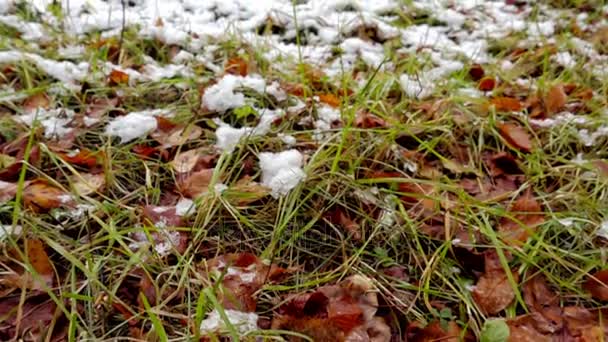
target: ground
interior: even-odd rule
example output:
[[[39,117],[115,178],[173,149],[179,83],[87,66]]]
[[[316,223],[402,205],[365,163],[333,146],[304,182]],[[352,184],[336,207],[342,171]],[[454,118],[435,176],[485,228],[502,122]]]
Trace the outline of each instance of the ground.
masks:
[[[458,341],[603,341],[606,337],[608,214],[608,6],[601,1],[478,1],[474,0],[434,1],[323,1],[69,0],[0,0],[0,340],[121,340]]]

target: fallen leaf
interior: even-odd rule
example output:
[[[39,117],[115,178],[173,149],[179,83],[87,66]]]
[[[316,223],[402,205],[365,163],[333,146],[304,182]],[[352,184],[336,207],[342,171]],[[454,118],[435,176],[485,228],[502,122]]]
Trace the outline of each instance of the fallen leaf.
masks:
[[[509,214],[514,214],[514,219],[504,217],[500,220],[498,229],[500,237],[507,243],[511,245],[522,245],[534,231],[536,227],[544,223],[545,218],[540,205],[533,196],[530,191],[527,191],[519,197],[508,210]]]
[[[298,295],[293,297],[286,303],[280,307],[272,322],[272,329],[284,329],[298,332],[306,335],[317,341],[368,341],[389,342],[391,337],[390,330],[382,318],[376,316],[378,305],[378,301],[371,279],[357,275],[348,278],[336,285],[328,285],[318,288],[315,292]],[[301,341],[293,338],[289,341]]]
[[[113,86],[114,85],[127,84],[129,81],[129,75],[126,73],[117,69],[113,69],[110,73],[109,78],[109,85]]]
[[[478,89],[482,91],[490,91],[494,89],[496,85],[496,81],[494,77],[484,77],[479,81],[478,85]]]
[[[75,152],[65,153],[62,152],[58,154],[62,159],[71,164],[86,167],[90,169],[93,168],[102,162],[103,158],[103,154],[100,152],[94,152],[88,149],[84,148],[85,149],[80,149]]]
[[[229,74],[244,76],[247,76],[248,72],[248,65],[247,61],[242,58],[237,56],[238,57],[233,57],[228,59],[225,64],[224,69],[225,72]]]
[[[366,111],[358,112],[354,123],[355,127],[367,129],[380,128],[385,128],[388,126],[385,120],[377,116]]]
[[[87,196],[97,192],[105,186],[105,175],[102,173],[95,174],[89,173],[79,173],[81,174],[76,174],[69,177],[71,186],[75,193],[80,196]]]
[[[71,195],[60,189],[50,184],[44,180],[39,179],[32,182],[23,190],[23,202],[25,207],[36,212],[46,212],[51,209],[58,208],[69,205],[73,202]]]
[[[485,72],[483,68],[480,64],[473,64],[469,70],[469,74],[474,81],[478,81],[484,77],[485,76]]]
[[[23,109],[27,112],[35,112],[38,108],[49,109],[51,104],[50,99],[46,93],[37,93],[25,99],[23,103]]]
[[[203,132],[202,128],[196,125],[180,125],[167,130],[158,129],[151,133],[150,137],[157,141],[164,148],[168,148],[176,146],[180,146],[184,144],[189,141],[196,139],[201,136],[202,132]]]
[[[497,253],[494,251],[485,254],[486,265],[484,274],[479,279],[472,292],[472,297],[480,308],[483,313],[492,315],[500,312],[513,302],[515,295],[514,289],[509,281],[507,273],[500,264]],[[518,274],[510,271],[517,284],[519,278]]]
[[[29,138],[29,134],[23,134],[11,142],[10,141],[0,145],[0,154],[11,157],[12,164],[7,165],[3,168],[0,168],[0,180],[9,181],[17,179],[22,169],[24,159]],[[38,165],[40,158],[40,147],[35,143],[31,148],[28,160],[29,164],[36,166]],[[5,163],[8,159],[4,159]]]
[[[0,180],[0,204],[2,204],[7,202],[11,200],[16,194],[18,188],[18,184],[17,183],[13,183],[5,182]]]
[[[232,186],[228,189],[225,195],[228,201],[237,205],[241,205],[241,206],[250,204],[268,196],[270,193],[270,189],[252,180],[250,176],[245,176],[240,179]]]
[[[23,260],[19,254],[14,251],[15,257],[25,263],[29,264],[36,273],[36,276],[24,269],[19,273],[12,273],[4,277],[3,282],[6,285],[11,285],[17,288],[27,288],[33,290],[42,291],[53,287],[55,274],[54,269],[46,251],[43,242],[37,239],[26,239],[24,242],[24,254],[27,260]],[[19,269],[22,267],[15,267]]]
[[[178,153],[175,157],[171,164],[174,170],[178,173],[187,173],[195,171],[201,168],[212,168],[216,157],[215,155],[205,153],[206,149],[201,148]]]
[[[604,301],[608,301],[608,269],[596,272],[590,276],[587,280],[583,285],[583,288],[591,294],[593,298]]]
[[[437,341],[448,342],[460,342],[461,328],[453,321],[449,321],[444,326],[441,322],[435,321],[422,328],[418,323],[411,323],[407,328],[407,341],[420,342],[433,342]]]
[[[608,178],[608,161],[604,160],[596,160],[592,162],[593,166],[598,170],[599,174],[603,176]]]
[[[530,138],[527,132],[520,125],[515,123],[508,122],[498,124],[498,128],[501,135],[507,142],[523,152],[530,152],[533,146]]]
[[[68,331],[63,327],[67,325],[63,316],[57,317],[57,306],[54,301],[45,295],[34,296],[27,298],[23,305],[20,304],[20,295],[0,299],[0,317],[2,317],[2,325],[0,328],[0,340],[5,341],[40,341],[44,340],[53,341],[62,341],[66,340],[65,333]]]
[[[563,109],[567,102],[567,97],[566,93],[562,84],[557,84],[550,88],[544,98],[544,102],[547,116],[550,116],[558,112]]]
[[[209,168],[190,173],[178,182],[178,187],[181,193],[185,196],[191,198],[195,198],[207,192],[213,176],[215,169]]]
[[[335,207],[327,213],[327,217],[331,223],[338,225],[345,229],[353,239],[358,241],[362,239],[361,233],[361,229],[358,223],[351,219],[346,210],[341,207]]]
[[[501,112],[517,112],[523,110],[523,105],[518,99],[510,97],[495,97],[490,100],[490,104],[494,106],[496,111]]]
[[[324,103],[332,107],[336,108],[340,106],[341,101],[336,95],[327,93],[323,93],[315,95],[318,96],[320,102]]]
[[[497,177],[503,175],[518,175],[523,173],[520,167],[519,167],[517,159],[511,154],[505,151],[497,153],[482,153],[482,160],[487,164],[489,171],[489,175],[493,177]]]
[[[162,228],[167,227],[180,227],[184,225],[183,217],[177,215],[176,207],[172,206],[163,206],[145,205],[142,210],[142,220],[144,224],[149,225],[157,225]]]
[[[543,334],[536,329],[532,320],[534,316],[528,315],[520,317],[506,321],[509,327],[509,335],[508,342],[549,342],[553,341],[552,336],[547,334]]]

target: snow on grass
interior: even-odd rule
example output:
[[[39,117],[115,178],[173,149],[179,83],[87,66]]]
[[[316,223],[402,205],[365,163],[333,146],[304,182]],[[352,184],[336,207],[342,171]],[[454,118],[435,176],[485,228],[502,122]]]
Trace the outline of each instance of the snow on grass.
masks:
[[[246,100],[245,95],[239,90],[243,88],[250,88],[258,92],[263,94],[265,90],[266,84],[265,80],[258,75],[242,77],[228,74],[218,81],[218,83],[206,89],[202,99],[203,106],[212,111],[220,112],[224,112],[230,109],[236,108],[246,105]]]
[[[299,184],[305,178],[305,174],[302,168],[304,157],[299,151],[293,149],[276,153],[268,152],[264,152],[259,154],[260,166],[262,173],[262,184],[271,189],[271,195],[275,198],[285,195]]]
[[[172,113],[163,109],[155,109],[157,110],[152,110],[137,112],[132,112],[124,116],[117,117],[107,125],[105,131],[106,135],[119,137],[122,143],[126,143],[145,136],[157,128],[157,121],[156,116],[168,116]]]
[[[70,126],[73,122],[75,113],[71,110],[62,108],[54,109],[48,109],[38,108],[38,109],[30,111],[24,114],[17,116],[16,119],[32,128],[37,121],[44,128],[45,138],[55,138],[53,139],[61,138],[72,132],[74,130]]]
[[[252,331],[258,330],[257,322],[259,317],[256,313],[248,313],[230,309],[223,310],[231,324],[241,336]],[[226,323],[217,310],[213,310],[206,316],[208,317],[201,322],[200,329],[201,333],[204,334],[212,333],[226,330]]]

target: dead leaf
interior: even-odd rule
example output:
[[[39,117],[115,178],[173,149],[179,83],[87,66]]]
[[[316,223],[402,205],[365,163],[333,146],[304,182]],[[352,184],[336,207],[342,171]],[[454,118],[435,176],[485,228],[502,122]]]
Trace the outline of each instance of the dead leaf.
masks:
[[[486,262],[484,274],[479,279],[472,293],[473,298],[484,314],[496,314],[503,310],[512,303],[515,297],[515,293],[507,274],[500,264],[497,253],[493,251],[490,253],[486,253],[485,258]],[[518,274],[510,271],[514,279],[516,284],[519,278]]]
[[[498,124],[498,128],[501,135],[508,143],[512,145],[516,148],[524,152],[530,152],[533,146],[530,138],[527,132],[518,124],[510,122]]]
[[[323,93],[315,95],[318,96],[320,102],[324,103],[332,107],[336,108],[340,106],[341,101],[336,95],[327,93]]]
[[[102,163],[103,159],[103,153],[99,151],[95,152],[85,148],[74,151],[76,152],[64,153],[60,152],[58,154],[62,159],[71,164],[79,166],[86,167],[90,169]]]
[[[21,135],[13,141],[10,141],[0,145],[0,154],[11,157],[13,162],[12,164],[7,165],[3,168],[0,168],[0,180],[8,181],[17,180],[18,176],[21,171],[29,138],[29,134],[26,133]],[[38,165],[40,158],[40,147],[36,144],[32,146],[29,155],[28,162],[34,166]]]
[[[355,119],[355,127],[367,129],[380,128],[385,128],[388,126],[385,120],[373,114],[366,111],[359,111]]]
[[[608,178],[608,161],[604,160],[596,160],[592,162],[593,166],[598,170],[598,172],[600,175]]]
[[[3,284],[13,286],[17,288],[25,288],[33,290],[42,291],[53,287],[55,274],[54,269],[46,251],[44,243],[37,239],[26,239],[24,242],[24,254],[27,260],[22,260],[20,255],[14,251],[15,257],[22,262],[29,264],[36,273],[36,276],[23,268],[20,273],[10,273],[8,276],[4,275]],[[18,265],[16,269],[22,269]]]
[[[596,272],[588,278],[586,282],[583,284],[583,288],[587,291],[591,293],[592,297],[599,300],[606,301],[608,300],[608,269]]]
[[[509,327],[509,342],[549,342],[553,341],[552,336],[547,334],[544,334],[538,331],[535,326],[533,320],[534,319],[533,315],[528,315],[524,316],[521,316],[514,319],[506,320]]]
[[[441,322],[435,321],[422,328],[417,322],[409,324],[407,328],[407,341],[418,342],[436,342],[434,341],[456,342],[460,342],[461,328],[453,321],[447,322],[444,326]]]
[[[13,183],[5,182],[0,180],[0,204],[3,204],[11,200],[16,194],[18,188],[18,184],[17,183]]]
[[[206,149],[201,148],[178,153],[175,157],[171,164],[176,173],[187,173],[195,171],[201,168],[212,168],[216,157],[215,155],[206,154]]]
[[[201,136],[202,132],[203,132],[202,128],[196,125],[177,125],[177,126],[164,130],[160,128],[151,133],[150,137],[157,141],[164,148],[169,148],[182,145],[189,141],[194,140]]]
[[[544,98],[544,102],[547,116],[550,116],[558,112],[563,109],[567,102],[568,97],[567,97],[566,93],[562,84],[557,84],[550,88],[548,92]]]
[[[23,191],[23,202],[25,207],[36,212],[46,212],[52,209],[71,205],[73,202],[71,195],[41,179],[38,179],[29,184]]]
[[[72,188],[77,195],[82,196],[87,196],[97,192],[105,186],[105,175],[102,173],[97,174],[87,173],[81,173],[70,176],[70,181]]]
[[[248,65],[247,61],[240,57],[232,57],[227,60],[224,67],[224,71],[229,74],[244,76],[247,76],[248,72]]]
[[[478,84],[478,89],[481,91],[491,91],[495,88],[496,84],[496,79],[493,77],[488,76],[481,79]]]
[[[510,97],[495,97],[490,100],[491,106],[492,104],[497,112],[517,112],[523,110],[523,105],[518,99]]]
[[[60,317],[56,317],[57,307],[53,300],[44,295],[40,295],[27,298],[24,304],[20,307],[20,296],[14,296],[0,299],[0,315],[3,319],[0,328],[0,340],[5,341],[40,341],[44,340],[53,341],[62,341],[66,340],[64,325],[66,322]]]
[[[38,108],[49,109],[51,104],[50,99],[46,93],[37,93],[25,99],[23,103],[23,109],[27,112],[36,111]]]
[[[331,223],[341,226],[349,235],[353,237],[353,239],[358,241],[362,239],[361,233],[361,229],[358,223],[352,220],[344,208],[338,206],[334,208],[327,213],[327,217]]]
[[[238,180],[234,185],[230,187],[226,193],[226,197],[230,203],[234,203],[241,206],[250,204],[268,196],[270,193],[270,189],[252,180],[250,176],[245,176]]]
[[[162,228],[167,227],[180,227],[184,225],[183,217],[177,215],[176,207],[172,206],[161,206],[147,205],[143,207],[142,214],[142,220],[145,225],[157,225]]]
[[[195,198],[207,192],[213,176],[215,168],[210,168],[208,169],[203,169],[189,174],[182,179],[178,183],[178,187],[181,193],[185,196],[191,198]]]
[[[519,197],[508,210],[510,214],[514,215],[514,219],[503,217],[500,221],[498,229],[500,236],[507,243],[511,245],[522,245],[535,230],[536,227],[544,223],[544,215],[541,207],[530,191],[527,191]]]
[[[126,73],[122,71],[117,69],[113,69],[110,73],[108,82],[110,86],[118,85],[123,84],[127,84],[129,81],[129,75]]]
[[[480,64],[473,64],[469,70],[469,74],[474,81],[478,81],[484,77],[485,76],[485,72],[483,68]]]
[[[280,307],[272,322],[272,329],[284,329],[298,332],[307,335],[316,341],[371,341],[386,342],[390,341],[390,329],[381,317],[376,316],[378,301],[371,279],[358,275],[349,277],[337,285],[328,285],[321,287],[314,292],[294,296],[285,304]],[[290,338],[290,341],[302,341],[297,338]]]

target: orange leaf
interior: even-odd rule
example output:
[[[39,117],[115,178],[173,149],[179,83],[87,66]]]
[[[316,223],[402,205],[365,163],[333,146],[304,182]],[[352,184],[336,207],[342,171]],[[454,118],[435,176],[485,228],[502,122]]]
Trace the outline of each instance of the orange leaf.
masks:
[[[485,272],[479,279],[472,293],[473,298],[480,308],[486,314],[495,314],[505,309],[515,298],[515,292],[508,279],[507,274],[500,264],[498,258],[498,254],[494,251],[485,253]],[[517,273],[511,272],[516,284],[519,278]]]
[[[36,212],[45,212],[51,209],[58,208],[69,204],[73,201],[70,195],[62,190],[49,184],[43,180],[35,180],[23,190],[23,198],[24,206]]]
[[[546,109],[548,117],[549,116],[558,112],[566,105],[567,101],[567,96],[563,86],[564,85],[558,84],[552,87],[551,87],[547,94],[545,95],[544,102]]]
[[[510,97],[495,97],[490,100],[490,104],[494,105],[496,111],[500,112],[521,111],[523,107],[522,103],[518,99]]]
[[[80,149],[76,154],[72,153],[58,153],[59,156],[67,162],[71,164],[85,167],[92,168],[96,166],[101,156],[99,152],[94,152],[87,149]]]
[[[240,57],[233,57],[229,59],[228,59],[223,70],[227,73],[235,75],[246,76],[248,73],[248,65],[247,61]]]
[[[608,269],[602,270],[595,273],[583,284],[583,288],[587,291],[590,292],[593,298],[604,301],[608,301]]]
[[[178,185],[179,189],[184,195],[188,197],[193,198],[197,197],[207,192],[213,176],[214,170],[213,168],[209,168],[194,172],[184,178]]]
[[[482,91],[490,91],[494,89],[496,85],[496,81],[494,77],[485,77],[480,80],[478,85],[478,89]]]
[[[336,95],[327,93],[325,94],[317,94],[318,98],[319,96],[319,101],[329,105],[335,108],[340,106],[341,101]]]
[[[109,81],[110,85],[126,84],[129,80],[129,75],[126,73],[117,69],[113,69],[110,74],[109,77]]]
[[[498,126],[501,135],[507,142],[523,152],[530,152],[532,149],[532,143],[530,138],[527,132],[518,124],[508,122],[510,123],[500,123]]]

